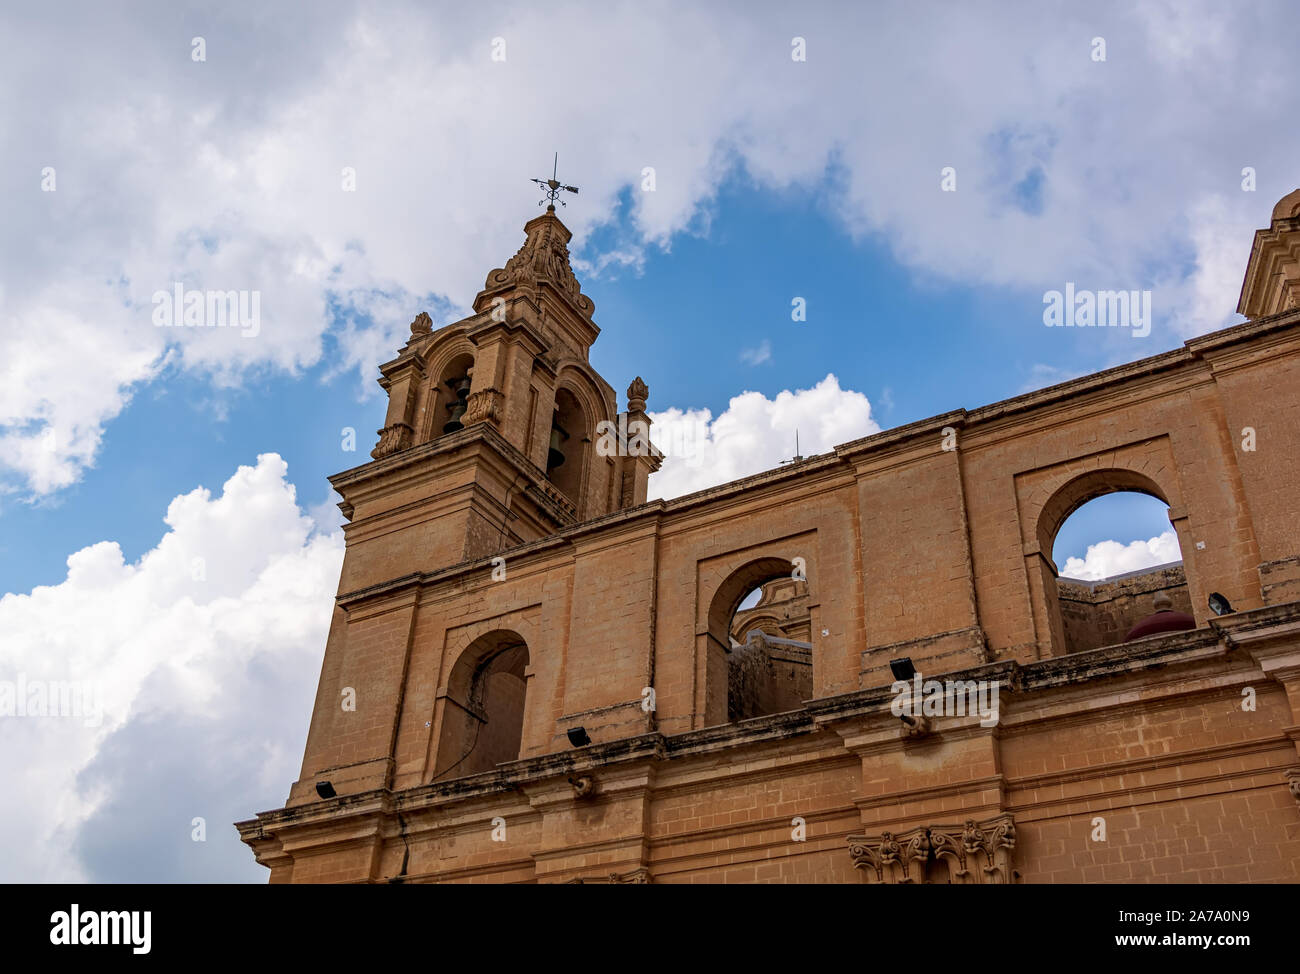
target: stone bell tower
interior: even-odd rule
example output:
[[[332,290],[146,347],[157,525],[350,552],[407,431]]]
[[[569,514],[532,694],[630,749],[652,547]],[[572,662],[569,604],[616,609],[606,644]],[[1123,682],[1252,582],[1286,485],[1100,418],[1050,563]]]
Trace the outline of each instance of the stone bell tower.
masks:
[[[614,390],[589,364],[589,350],[601,331],[593,321],[594,304],[582,291],[571,267],[567,245],[572,235],[551,208],[525,225],[525,243],[511,259],[490,273],[469,317],[435,330],[427,312],[412,321],[411,337],[396,359],[382,365],[380,383],[389,394],[388,412],[370,463],[330,478],[343,500],[348,545],[340,591],[351,591],[415,572],[429,572],[546,536],[564,527],[643,503],[649,477],[662,461],[655,449],[636,457],[608,446],[636,420],[649,423],[645,410],[648,389],[638,377],[628,390],[628,412],[620,424]],[[601,431],[615,430],[601,445]]]
[[[407,670],[412,651],[428,651],[430,637],[416,627],[446,624],[439,607],[417,608],[422,586],[442,571],[556,534],[567,527],[645,502],[649,476],[662,462],[657,450],[617,438],[637,420],[646,423],[646,387],[639,377],[630,385],[626,415],[618,413],[614,389],[588,364],[589,349],[598,336],[593,303],[582,291],[569,263],[570,232],[551,209],[525,224],[525,242],[516,254],[489,275],[469,317],[436,329],[427,312],[414,317],[409,340],[396,358],[382,365],[380,383],[390,398],[372,461],[330,478],[346,518],[344,563],[300,778],[290,791],[290,807],[319,800],[314,783],[325,775],[342,794],[395,787],[398,720],[410,703]],[[358,702],[353,712],[339,702],[350,692]]]

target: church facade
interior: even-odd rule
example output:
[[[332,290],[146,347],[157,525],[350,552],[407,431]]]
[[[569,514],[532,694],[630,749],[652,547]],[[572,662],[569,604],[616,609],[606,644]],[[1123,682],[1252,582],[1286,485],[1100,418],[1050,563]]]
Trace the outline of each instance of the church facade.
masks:
[[[527,224],[522,249],[488,277],[469,318],[438,329],[421,313],[401,354],[380,369],[389,407],[370,462],[332,477],[345,517],[346,553],[301,770],[285,806],[236,825],[272,882],[841,883],[1300,882],[1300,190],[1282,200],[1252,246],[1238,310],[1249,320],[1162,354],[974,410],[960,409],[838,446],[833,451],[685,497],[647,501],[649,477],[659,467],[642,379],[632,378],[623,405],[587,359],[600,330],[568,260],[569,232],[551,209]],[[1058,528],[1083,503],[1113,491],[1140,491],[1166,504],[1183,562],[1093,586],[1061,579],[1051,553]],[[1125,641],[1156,600],[1178,608],[1190,627]]]

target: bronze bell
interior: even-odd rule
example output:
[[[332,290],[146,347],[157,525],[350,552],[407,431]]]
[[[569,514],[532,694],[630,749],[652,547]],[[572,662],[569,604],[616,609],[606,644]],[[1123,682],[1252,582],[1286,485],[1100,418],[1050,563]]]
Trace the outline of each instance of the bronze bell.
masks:
[[[562,442],[570,437],[559,425],[553,425],[550,436],[550,442],[548,454],[547,468],[548,472],[558,467],[564,463],[565,457],[561,449]]]
[[[464,399],[458,398],[449,405],[450,413],[450,419],[443,427],[443,433],[450,433],[458,431],[464,428],[463,424],[461,420],[467,409],[466,403]]]
[[[450,433],[458,431],[464,428],[461,420],[467,409],[467,400],[471,386],[471,378],[467,375],[452,380],[448,380],[447,384],[456,398],[447,404],[450,415],[449,421],[443,426],[443,433]]]

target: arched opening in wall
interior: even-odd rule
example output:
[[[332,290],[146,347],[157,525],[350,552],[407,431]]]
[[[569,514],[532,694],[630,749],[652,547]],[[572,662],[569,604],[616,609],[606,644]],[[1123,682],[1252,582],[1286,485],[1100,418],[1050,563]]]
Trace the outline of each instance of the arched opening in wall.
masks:
[[[1195,628],[1189,591],[1177,533],[1169,519],[1168,504],[1151,490],[1116,489],[1084,499],[1067,513],[1052,537],[1052,559],[1057,568],[1056,602],[1065,652],[1080,652],[1164,632]]]
[[[430,404],[431,415],[430,432],[432,438],[463,429],[462,419],[466,411],[474,363],[473,355],[466,353],[455,357],[447,364],[433,389]]]
[[[577,506],[581,508],[582,477],[587,458],[587,448],[590,444],[590,425],[584,411],[576,398],[569,390],[561,388],[557,391],[547,458],[547,476],[551,483],[566,495]]]
[[[508,630],[499,630],[478,638],[463,651],[454,666],[449,681],[437,752],[434,780],[466,776],[493,769],[497,764],[514,760],[520,756],[525,709],[526,671],[529,661],[527,645],[518,634]]]
[[[714,596],[709,617],[708,659],[706,663],[706,724],[731,722],[798,709],[813,695],[813,670],[808,583],[802,575],[796,578],[795,565],[783,558],[758,559],[732,574]]]

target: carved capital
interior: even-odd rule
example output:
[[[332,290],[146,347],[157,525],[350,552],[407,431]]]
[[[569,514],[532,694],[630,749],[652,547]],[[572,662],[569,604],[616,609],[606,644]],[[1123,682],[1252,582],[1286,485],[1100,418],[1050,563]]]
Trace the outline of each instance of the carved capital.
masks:
[[[609,878],[611,883],[616,884],[650,884],[650,878],[649,869],[641,867],[622,874],[611,873]]]
[[[1009,884],[1012,879],[1011,859],[1016,843],[1015,827],[1010,815],[977,824],[970,819],[962,826],[931,827],[936,860],[948,866],[947,882],[954,884]]]
[[[1016,842],[1015,827],[1011,815],[1004,815],[979,823],[969,820],[963,825],[923,826],[898,835],[886,831],[876,835],[856,835],[848,837],[849,852],[856,868],[865,870],[870,881],[889,884],[934,883],[972,884],[1005,884],[1013,881],[1012,860]]]
[[[1284,774],[1288,784],[1290,792],[1295,800],[1300,804],[1300,767],[1285,770]]]
[[[396,423],[377,431],[380,438],[376,446],[371,452],[371,457],[377,460],[406,449],[411,445],[413,434],[412,428],[405,423]]]
[[[649,870],[643,866],[624,873],[616,873],[612,872],[599,877],[579,877],[565,881],[566,884],[651,884]]]

